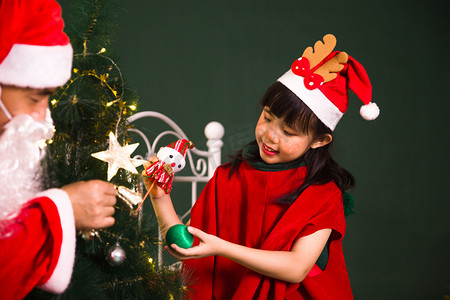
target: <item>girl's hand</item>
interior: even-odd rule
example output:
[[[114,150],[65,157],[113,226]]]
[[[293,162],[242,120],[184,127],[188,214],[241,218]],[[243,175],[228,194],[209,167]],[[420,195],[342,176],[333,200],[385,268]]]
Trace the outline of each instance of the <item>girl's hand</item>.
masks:
[[[158,161],[158,157],[154,156],[149,159],[149,162],[145,162],[144,165],[144,169],[142,173],[144,184],[147,190],[152,186],[152,188],[149,195],[154,200],[156,200],[162,198],[166,195],[165,191],[156,184],[157,183],[153,184],[154,181],[150,180],[147,175],[146,171],[150,166],[154,162]]]
[[[225,241],[213,235],[208,234],[198,229],[189,226],[188,229],[189,232],[200,239],[199,245],[186,249],[179,247],[174,244],[170,245],[171,247],[166,246],[165,248],[168,253],[173,256],[179,260],[183,260],[195,258],[199,258],[206,257],[219,254],[221,248]]]

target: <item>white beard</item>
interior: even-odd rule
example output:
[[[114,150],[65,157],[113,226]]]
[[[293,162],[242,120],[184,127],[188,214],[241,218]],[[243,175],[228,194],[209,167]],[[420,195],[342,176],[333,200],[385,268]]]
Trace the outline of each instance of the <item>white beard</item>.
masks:
[[[48,109],[45,121],[36,121],[30,116],[25,114],[13,117],[3,128],[4,130],[0,137],[0,236],[6,234],[7,225],[17,216],[20,211],[22,205],[32,198],[35,194],[41,190],[40,177],[42,170],[40,162],[45,155],[45,151],[39,147],[37,141],[41,141],[49,139],[53,136],[53,124]]]

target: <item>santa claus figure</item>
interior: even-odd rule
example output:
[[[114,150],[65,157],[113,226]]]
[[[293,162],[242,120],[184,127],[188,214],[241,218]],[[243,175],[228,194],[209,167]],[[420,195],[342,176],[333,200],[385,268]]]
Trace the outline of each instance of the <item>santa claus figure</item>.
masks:
[[[75,254],[76,229],[110,227],[114,222],[113,217],[116,191],[113,185],[99,180],[75,183],[59,188],[44,190],[40,187],[41,163],[44,154],[45,141],[51,138],[54,130],[48,106],[49,96],[59,87],[65,84],[71,75],[73,50],[68,38],[63,31],[64,25],[59,4],[53,0],[0,0],[0,179],[0,299],[22,299],[36,286],[51,292],[62,293],[70,283]]]

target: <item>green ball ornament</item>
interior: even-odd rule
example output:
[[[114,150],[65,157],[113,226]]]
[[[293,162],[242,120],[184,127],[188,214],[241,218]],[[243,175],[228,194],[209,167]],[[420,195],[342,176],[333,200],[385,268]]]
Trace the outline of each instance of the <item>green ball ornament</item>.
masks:
[[[186,249],[192,247],[194,239],[192,234],[189,233],[186,226],[182,224],[178,224],[169,228],[169,229],[166,234],[166,241],[169,246],[173,244],[175,244],[180,247]]]

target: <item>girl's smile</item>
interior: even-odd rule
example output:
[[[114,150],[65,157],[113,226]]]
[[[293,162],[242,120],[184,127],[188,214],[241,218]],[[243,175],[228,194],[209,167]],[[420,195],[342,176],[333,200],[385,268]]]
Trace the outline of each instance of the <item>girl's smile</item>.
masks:
[[[264,153],[270,156],[276,155],[279,152],[275,150],[267,146],[267,145],[263,143],[263,148],[261,149],[265,152]]]

